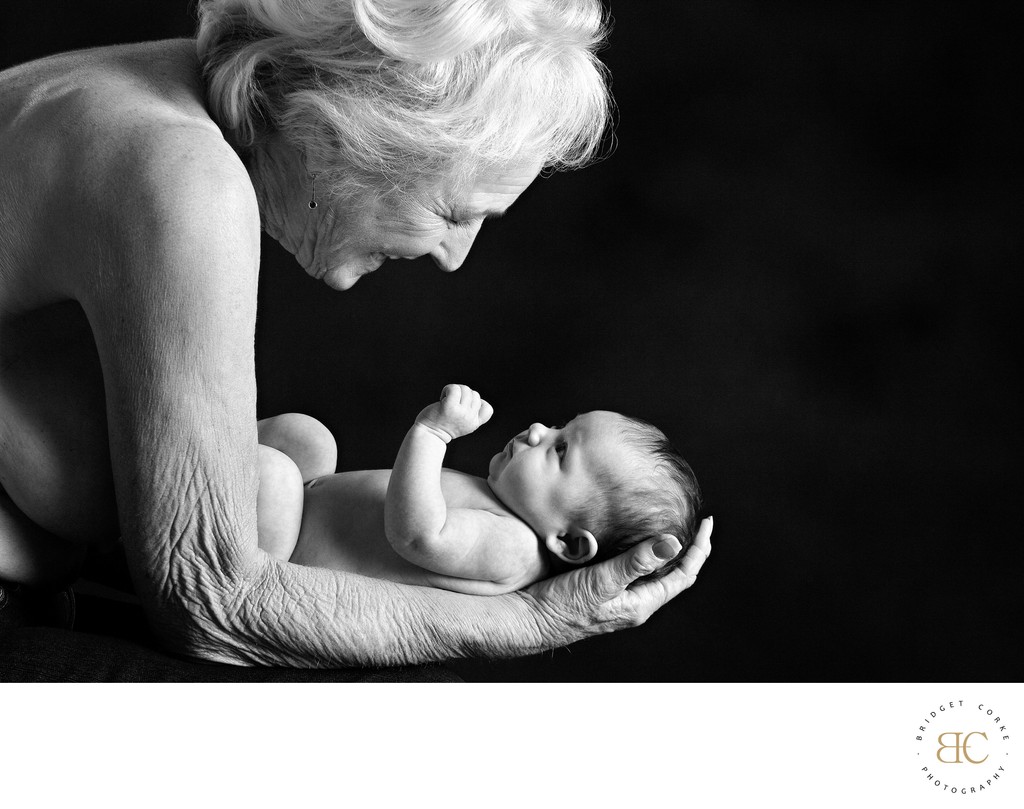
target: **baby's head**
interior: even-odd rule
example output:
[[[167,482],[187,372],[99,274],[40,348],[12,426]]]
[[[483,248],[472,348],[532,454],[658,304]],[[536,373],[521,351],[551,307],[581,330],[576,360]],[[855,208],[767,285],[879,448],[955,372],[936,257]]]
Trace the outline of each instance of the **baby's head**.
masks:
[[[539,535],[552,555],[567,563],[577,565],[610,557],[643,540],[665,532],[676,536],[683,546],[674,560],[659,570],[659,576],[678,565],[694,536],[700,496],[694,473],[659,430],[648,423],[604,410],[581,414],[562,427],[549,428],[536,423],[512,439],[490,462],[488,483],[497,497]]]

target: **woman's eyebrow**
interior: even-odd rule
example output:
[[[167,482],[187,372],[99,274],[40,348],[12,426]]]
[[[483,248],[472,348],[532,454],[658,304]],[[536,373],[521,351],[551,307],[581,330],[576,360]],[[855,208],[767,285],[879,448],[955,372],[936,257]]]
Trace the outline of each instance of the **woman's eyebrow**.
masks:
[[[454,209],[452,213],[454,218],[458,220],[470,220],[479,218],[490,219],[495,219],[500,218],[505,215],[508,209],[490,208],[477,210],[466,208]]]

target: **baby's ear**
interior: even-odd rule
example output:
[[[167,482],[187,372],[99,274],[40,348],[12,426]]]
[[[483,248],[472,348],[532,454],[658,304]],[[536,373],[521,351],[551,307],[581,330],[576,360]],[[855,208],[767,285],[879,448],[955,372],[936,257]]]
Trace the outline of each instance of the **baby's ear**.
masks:
[[[549,535],[545,541],[547,549],[554,555],[565,562],[574,565],[581,565],[590,561],[596,556],[598,549],[598,543],[593,534],[585,529],[574,526],[569,528],[567,532],[561,535]]]

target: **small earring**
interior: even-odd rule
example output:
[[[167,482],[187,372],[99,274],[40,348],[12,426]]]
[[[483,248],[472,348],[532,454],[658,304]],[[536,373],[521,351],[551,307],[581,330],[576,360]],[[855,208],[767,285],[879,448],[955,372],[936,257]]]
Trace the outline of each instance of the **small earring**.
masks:
[[[307,206],[311,209],[317,208],[317,203],[315,199],[315,183],[317,174],[312,174],[312,183],[311,198]]]

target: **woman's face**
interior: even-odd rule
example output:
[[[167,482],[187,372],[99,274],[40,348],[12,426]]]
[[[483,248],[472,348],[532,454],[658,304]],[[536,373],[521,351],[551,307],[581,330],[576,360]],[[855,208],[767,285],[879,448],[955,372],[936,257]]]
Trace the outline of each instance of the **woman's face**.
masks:
[[[295,215],[305,217],[301,250],[293,252],[309,274],[337,290],[347,290],[362,277],[376,270],[388,259],[409,259],[430,255],[439,268],[448,272],[458,269],[465,259],[485,218],[502,215],[537,176],[541,166],[534,164],[507,168],[503,171],[478,175],[471,187],[453,190],[442,187],[426,187],[417,192],[381,199],[368,192],[344,204],[320,204],[314,209],[298,210]]]

